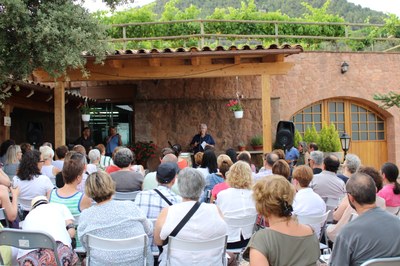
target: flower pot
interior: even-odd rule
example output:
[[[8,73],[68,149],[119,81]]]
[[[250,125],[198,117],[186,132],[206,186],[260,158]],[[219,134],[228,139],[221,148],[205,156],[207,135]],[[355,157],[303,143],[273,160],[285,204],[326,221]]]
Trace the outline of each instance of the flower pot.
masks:
[[[90,121],[90,114],[82,114],[82,120],[83,122],[87,122]]]
[[[252,145],[253,150],[258,151],[263,150],[263,145]]]
[[[235,118],[240,119],[243,117],[243,110],[241,111],[234,111],[234,114]]]
[[[246,146],[238,146],[238,150],[241,151],[245,151],[246,150]]]

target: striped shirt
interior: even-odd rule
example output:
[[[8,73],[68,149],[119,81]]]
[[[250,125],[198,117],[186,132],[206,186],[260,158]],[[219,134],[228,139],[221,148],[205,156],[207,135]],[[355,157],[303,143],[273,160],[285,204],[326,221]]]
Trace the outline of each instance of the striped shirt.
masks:
[[[63,197],[59,195],[58,196],[57,189],[53,189],[50,195],[49,202],[57,203],[61,204],[66,205],[68,209],[69,209],[73,216],[79,216],[81,212],[80,205],[83,195],[83,193],[79,191],[72,195],[67,197]]]

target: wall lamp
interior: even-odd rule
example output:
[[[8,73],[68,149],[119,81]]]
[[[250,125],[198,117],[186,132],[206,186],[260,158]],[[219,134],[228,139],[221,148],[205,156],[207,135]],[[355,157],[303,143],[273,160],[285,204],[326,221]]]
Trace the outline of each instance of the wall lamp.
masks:
[[[343,74],[347,72],[349,68],[349,64],[348,63],[344,61],[341,65],[341,73]]]

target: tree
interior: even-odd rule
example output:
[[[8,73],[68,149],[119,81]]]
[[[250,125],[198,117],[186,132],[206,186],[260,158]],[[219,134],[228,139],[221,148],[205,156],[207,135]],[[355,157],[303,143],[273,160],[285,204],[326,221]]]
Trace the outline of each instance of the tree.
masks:
[[[319,134],[319,139],[318,146],[321,151],[328,152],[337,152],[341,150],[341,145],[338,131],[336,129],[334,124],[333,123],[329,125],[329,126],[325,123],[324,122],[321,130]]]
[[[394,106],[400,107],[400,94],[392,91],[388,92],[390,93],[384,94],[375,94],[373,97],[374,100],[377,100],[382,102],[383,103],[379,106],[382,107],[380,108],[387,109]]]
[[[315,126],[314,123],[313,123],[311,127],[307,127],[307,128],[304,134],[304,141],[308,144],[313,143],[311,142],[318,143],[319,139],[319,136]]]

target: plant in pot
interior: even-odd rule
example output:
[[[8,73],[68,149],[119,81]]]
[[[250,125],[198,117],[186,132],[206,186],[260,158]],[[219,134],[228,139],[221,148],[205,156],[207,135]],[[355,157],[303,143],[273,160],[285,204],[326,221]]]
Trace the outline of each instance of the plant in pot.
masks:
[[[246,144],[244,142],[240,141],[238,144],[238,149],[239,151],[243,151],[246,150]]]
[[[307,128],[304,134],[304,140],[307,144],[314,143],[318,143],[319,141],[319,135],[314,124],[314,122],[311,127],[307,127]]]
[[[239,99],[231,99],[226,105],[230,111],[233,111],[234,113],[235,118],[239,119],[243,117],[243,107]]]
[[[263,148],[263,137],[260,135],[256,135],[251,138],[250,143],[254,150],[262,150]]]
[[[341,150],[341,144],[340,140],[339,133],[336,129],[334,124],[326,125],[328,124],[324,123],[320,132],[319,133],[319,140],[317,143],[320,150],[323,151],[325,156],[332,153],[338,157],[340,161],[343,161],[344,154]]]
[[[87,122],[91,119],[90,118],[91,113],[94,113],[93,108],[89,106],[89,105],[86,100],[85,103],[80,106],[80,110],[82,117],[82,121]]]

